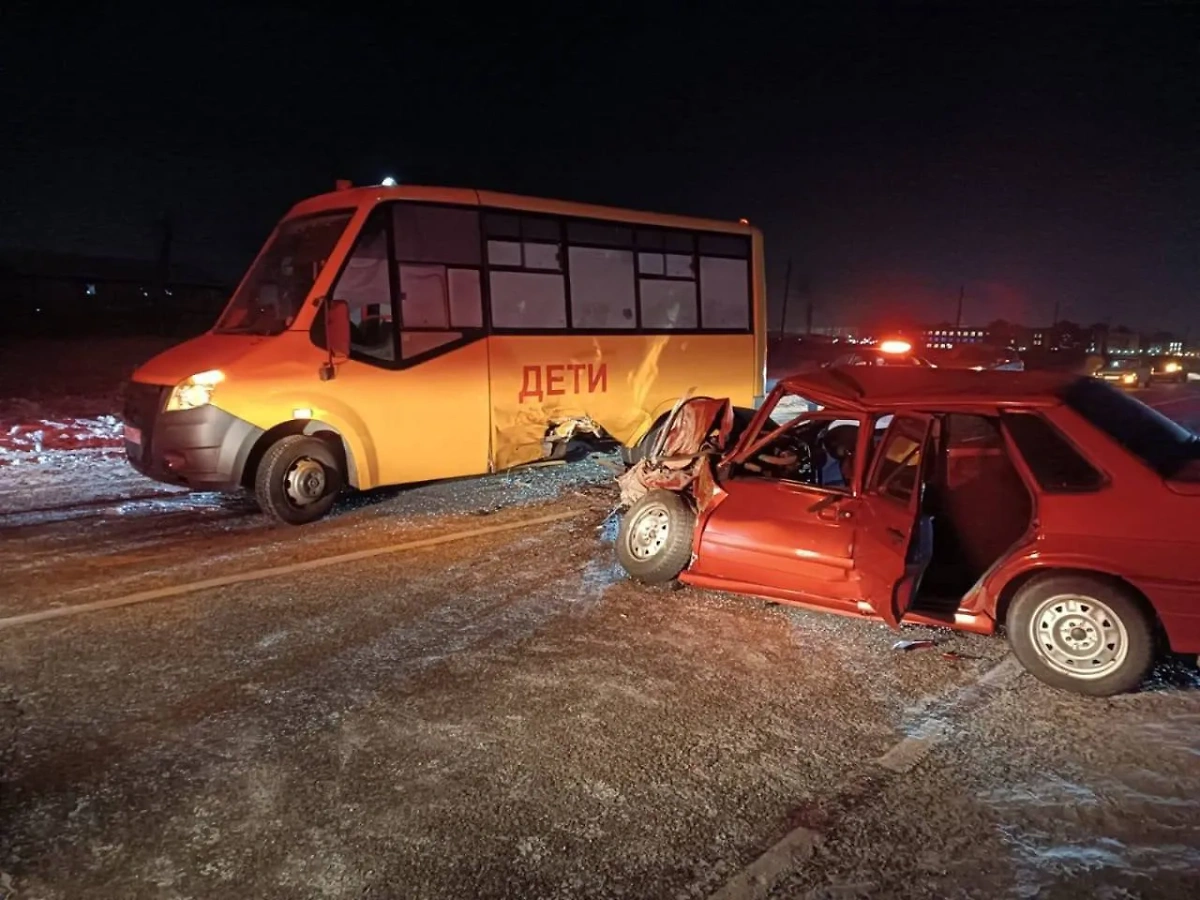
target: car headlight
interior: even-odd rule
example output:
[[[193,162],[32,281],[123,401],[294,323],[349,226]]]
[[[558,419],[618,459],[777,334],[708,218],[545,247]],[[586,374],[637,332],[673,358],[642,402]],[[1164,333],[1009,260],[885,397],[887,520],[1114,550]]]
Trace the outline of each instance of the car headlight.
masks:
[[[193,409],[207,405],[211,402],[212,395],[215,387],[225,379],[224,373],[219,370],[208,370],[191,376],[175,386],[171,394],[166,408],[168,411]]]
[[[1122,378],[1123,383],[1132,384],[1137,381],[1137,377],[1135,373],[1127,373]]]
[[[1175,362],[1170,362],[1165,365],[1165,373],[1177,373],[1180,369],[1180,365]]]

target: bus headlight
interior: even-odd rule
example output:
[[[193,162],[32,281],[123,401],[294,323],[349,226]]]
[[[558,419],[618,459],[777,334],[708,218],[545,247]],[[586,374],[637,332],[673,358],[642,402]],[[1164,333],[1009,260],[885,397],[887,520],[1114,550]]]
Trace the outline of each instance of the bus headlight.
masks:
[[[166,407],[167,411],[184,410],[197,408],[210,404],[214,388],[225,379],[224,373],[219,370],[208,370],[189,377],[175,387],[172,391]]]
[[[1180,369],[1179,363],[1175,362],[1168,362],[1165,366],[1165,372],[1170,374],[1177,373]]]

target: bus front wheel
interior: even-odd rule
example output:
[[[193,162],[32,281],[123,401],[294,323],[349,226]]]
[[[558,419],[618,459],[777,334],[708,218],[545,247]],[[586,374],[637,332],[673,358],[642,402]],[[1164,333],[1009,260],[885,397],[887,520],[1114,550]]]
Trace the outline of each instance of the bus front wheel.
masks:
[[[257,503],[264,513],[278,522],[294,525],[304,524],[320,518],[330,510],[342,485],[342,478],[338,460],[329,445],[319,438],[302,435],[290,435],[281,438],[268,448],[258,465],[254,484]]]

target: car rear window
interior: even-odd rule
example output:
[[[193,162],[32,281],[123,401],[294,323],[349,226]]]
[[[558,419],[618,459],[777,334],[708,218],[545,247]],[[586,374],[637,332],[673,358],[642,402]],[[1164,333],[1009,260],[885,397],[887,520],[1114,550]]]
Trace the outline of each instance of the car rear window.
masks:
[[[1064,392],[1064,400],[1067,405],[1165,478],[1197,481],[1197,467],[1190,464],[1200,459],[1200,441],[1195,434],[1132,396],[1096,379],[1079,379]]]

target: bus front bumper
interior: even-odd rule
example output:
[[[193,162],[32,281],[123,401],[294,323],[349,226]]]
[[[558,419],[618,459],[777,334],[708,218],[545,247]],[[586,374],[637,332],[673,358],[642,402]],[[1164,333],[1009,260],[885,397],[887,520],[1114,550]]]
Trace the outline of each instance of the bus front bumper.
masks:
[[[124,415],[126,456],[133,467],[143,474],[158,481],[204,491],[235,492],[241,490],[243,473],[249,454],[265,431],[212,405],[186,410],[164,412],[171,387],[132,382],[127,390]]]

